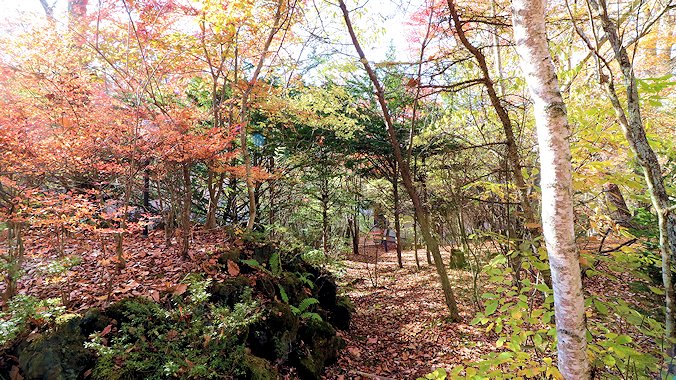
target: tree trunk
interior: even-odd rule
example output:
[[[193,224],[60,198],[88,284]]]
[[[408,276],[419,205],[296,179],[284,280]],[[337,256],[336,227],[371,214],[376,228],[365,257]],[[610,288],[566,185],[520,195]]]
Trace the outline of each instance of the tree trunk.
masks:
[[[189,237],[191,228],[190,221],[190,215],[192,202],[192,198],[190,168],[189,164],[183,164],[182,170],[183,174],[184,189],[183,198],[183,205],[181,222],[182,236],[182,242],[181,253],[184,258],[188,257],[189,245]]]
[[[622,106],[615,90],[612,78],[604,78],[607,91],[617,115],[619,123],[632,151],[635,155],[644,173],[653,206],[657,213],[660,236],[660,249],[662,260],[662,266],[663,284],[665,288],[665,334],[667,338],[676,339],[675,318],[676,296],[674,292],[672,278],[672,263],[673,257],[676,252],[676,216],[671,208],[669,198],[664,185],[661,168],[655,153],[649,144],[642,121],[637,83],[630,58],[618,35],[615,23],[610,19],[605,0],[600,0],[596,9],[601,20],[601,25],[615,53],[615,59],[619,65],[623,75],[626,87],[627,107],[626,113]],[[668,345],[667,354],[671,356],[675,351],[673,345]],[[670,368],[670,372],[674,373],[674,368]]]
[[[521,161],[518,154],[518,150],[511,120],[506,109],[502,104],[498,94],[495,89],[495,83],[492,81],[485,56],[481,50],[473,45],[466,36],[462,27],[463,23],[460,18],[455,6],[454,0],[447,0],[449,9],[457,35],[463,45],[475,58],[483,76],[483,82],[486,88],[491,104],[496,112],[505,133],[507,152],[507,158],[511,164],[513,177],[520,194],[520,199],[527,226],[531,226],[535,221],[534,214],[528,196],[528,190],[527,185],[523,176]],[[499,59],[499,52],[496,54]]]
[[[149,163],[148,161],[145,162],[146,168],[144,169],[143,182],[143,204],[144,210],[147,214],[149,212],[150,204],[150,175],[148,167]],[[143,237],[147,237],[149,232],[149,228],[146,222],[143,229]]]
[[[396,244],[397,259],[399,268],[403,268],[402,256],[401,239],[400,212],[400,204],[398,184],[398,169],[395,163],[394,177],[392,180],[393,189],[394,207],[394,220],[395,224]]]
[[[391,116],[387,107],[384,91],[376,75],[368,61],[358,41],[350,20],[347,8],[343,0],[339,0],[339,4],[352,42],[367,73],[375,89],[378,102],[382,111],[390,142],[397,164],[400,169],[403,184],[411,199],[421,227],[421,231],[429,249],[434,257],[435,265],[444,293],[446,304],[449,310],[449,319],[453,321],[460,321],[457,305],[439,249],[438,242],[432,233],[429,221],[429,211],[426,205],[422,203],[419,195],[413,183],[408,163],[404,160]]]
[[[543,233],[549,257],[554,295],[554,305],[558,343],[558,368],[566,380],[591,379],[590,366],[586,351],[586,329],[579,257],[574,238],[574,220],[572,190],[572,170],[569,138],[570,130],[567,120],[566,111],[548,46],[545,25],[545,10],[543,0],[512,0],[514,37],[522,68],[534,105],[541,166],[542,214]]]
[[[631,227],[631,222],[632,216],[619,187],[613,183],[606,183],[603,187],[605,197],[606,205],[609,211],[609,215],[615,224],[625,227]]]
[[[322,246],[324,255],[327,255],[329,250],[329,241],[328,220],[328,203],[329,199],[328,188],[328,183],[322,185],[321,201],[322,207]]]
[[[421,269],[418,253],[418,246],[417,225],[417,217],[414,213],[413,222],[413,230],[414,236],[413,240],[414,248],[415,261],[416,263],[417,269]]]
[[[247,87],[243,93],[240,106],[240,137],[241,153],[245,168],[245,179],[249,202],[249,217],[246,227],[247,231],[252,231],[254,226],[257,210],[252,172],[251,158],[247,146],[248,108],[248,103],[249,97],[257,81],[273,40],[275,36],[280,29],[282,17],[283,2],[280,0],[277,2],[273,25],[268,35],[256,66]]]
[[[207,189],[209,198],[205,226],[206,229],[212,229],[217,226],[216,217],[216,213],[218,209],[218,206],[222,192],[224,179],[224,175],[215,173],[210,169],[208,169],[207,178]]]

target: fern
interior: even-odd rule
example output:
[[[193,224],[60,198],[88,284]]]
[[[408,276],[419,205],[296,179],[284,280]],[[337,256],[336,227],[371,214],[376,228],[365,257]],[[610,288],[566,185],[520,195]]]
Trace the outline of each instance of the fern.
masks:
[[[269,260],[270,267],[273,275],[278,276],[281,272],[281,259],[280,254],[276,252],[271,255],[271,256]]]
[[[298,310],[299,308],[300,312],[304,312],[311,306],[319,303],[319,301],[315,298],[313,298],[309,297],[311,298],[306,298],[302,300],[300,304],[298,306]]]
[[[321,316],[317,313],[313,312],[306,312],[301,314],[301,319],[313,319],[319,322],[323,321],[322,320]]]
[[[283,285],[278,284],[279,292],[280,290],[280,295],[282,299],[283,302],[288,304],[289,303],[289,299],[287,294],[285,290],[282,286]]]
[[[310,273],[305,273],[295,272],[296,275],[303,284],[307,285],[310,289],[314,289],[316,287],[315,286],[314,282],[310,279],[313,275]]]

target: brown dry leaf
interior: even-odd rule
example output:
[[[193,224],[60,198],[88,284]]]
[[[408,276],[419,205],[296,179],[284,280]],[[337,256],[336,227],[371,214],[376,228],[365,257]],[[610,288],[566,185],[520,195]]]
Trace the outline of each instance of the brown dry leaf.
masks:
[[[187,291],[188,287],[188,285],[186,284],[179,284],[173,289],[172,293],[173,295],[177,295],[177,296],[181,295]]]
[[[227,261],[227,266],[228,272],[232,277],[239,275],[240,271],[239,267],[237,264],[230,260]]]
[[[111,332],[112,328],[112,327],[111,323],[104,328],[100,334],[101,338],[102,337],[106,335]]]
[[[150,296],[154,302],[160,302],[160,295],[159,291],[155,290],[150,290]]]
[[[9,374],[10,376],[10,380],[23,380],[24,378],[20,373],[20,371],[18,367],[13,365]]]
[[[350,354],[358,358],[361,356],[361,350],[357,347],[348,347],[347,349]]]

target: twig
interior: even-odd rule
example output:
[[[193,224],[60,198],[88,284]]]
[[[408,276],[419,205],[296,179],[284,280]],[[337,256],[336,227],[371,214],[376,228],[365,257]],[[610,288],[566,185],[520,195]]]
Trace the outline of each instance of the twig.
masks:
[[[616,251],[625,246],[631,245],[637,241],[638,239],[636,238],[634,238],[614,248],[601,251],[600,253],[608,253]]]

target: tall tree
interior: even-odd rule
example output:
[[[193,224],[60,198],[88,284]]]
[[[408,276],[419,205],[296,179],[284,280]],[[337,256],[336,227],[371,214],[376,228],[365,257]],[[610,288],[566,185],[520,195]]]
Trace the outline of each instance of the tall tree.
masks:
[[[613,73],[609,64],[598,52],[598,43],[595,48],[589,40],[585,38],[587,44],[603,64],[604,72],[599,75],[600,81],[604,86],[616,113],[618,122],[621,127],[630,147],[643,171],[653,206],[657,214],[659,228],[663,283],[665,290],[665,334],[667,338],[676,339],[676,296],[673,286],[672,274],[673,258],[676,253],[676,205],[672,205],[665,187],[661,167],[656,154],[650,145],[645,130],[638,90],[638,83],[634,70],[634,65],[618,32],[616,22],[610,18],[607,4],[605,0],[601,0],[595,4],[594,9],[614,53],[614,59],[619,66],[626,89],[626,108],[622,105],[614,85]],[[675,4],[671,0],[658,14],[662,15]],[[667,346],[667,353],[673,356],[675,349],[673,344]],[[646,28],[652,25],[655,21],[647,22]],[[674,372],[676,368],[671,367],[669,371]]]
[[[558,368],[566,380],[590,379],[590,367],[586,352],[586,329],[579,256],[575,243],[572,189],[572,169],[569,137],[570,131],[566,111],[552,59],[548,48],[545,24],[545,9],[543,0],[512,0],[514,37],[522,68],[534,105],[541,166],[542,214],[543,233],[550,263],[558,344]]]
[[[434,235],[430,224],[429,211],[427,205],[423,203],[413,182],[409,163],[404,158],[391,115],[388,108],[383,87],[366,57],[353,28],[347,7],[343,0],[339,0],[339,5],[353,45],[358,54],[360,61],[364,67],[375,90],[377,100],[382,111],[389,139],[402,180],[404,186],[411,198],[420,228],[428,248],[434,259],[436,269],[439,276],[449,313],[449,318],[453,321],[459,321],[460,318],[454,294],[440,253],[438,240]]]

